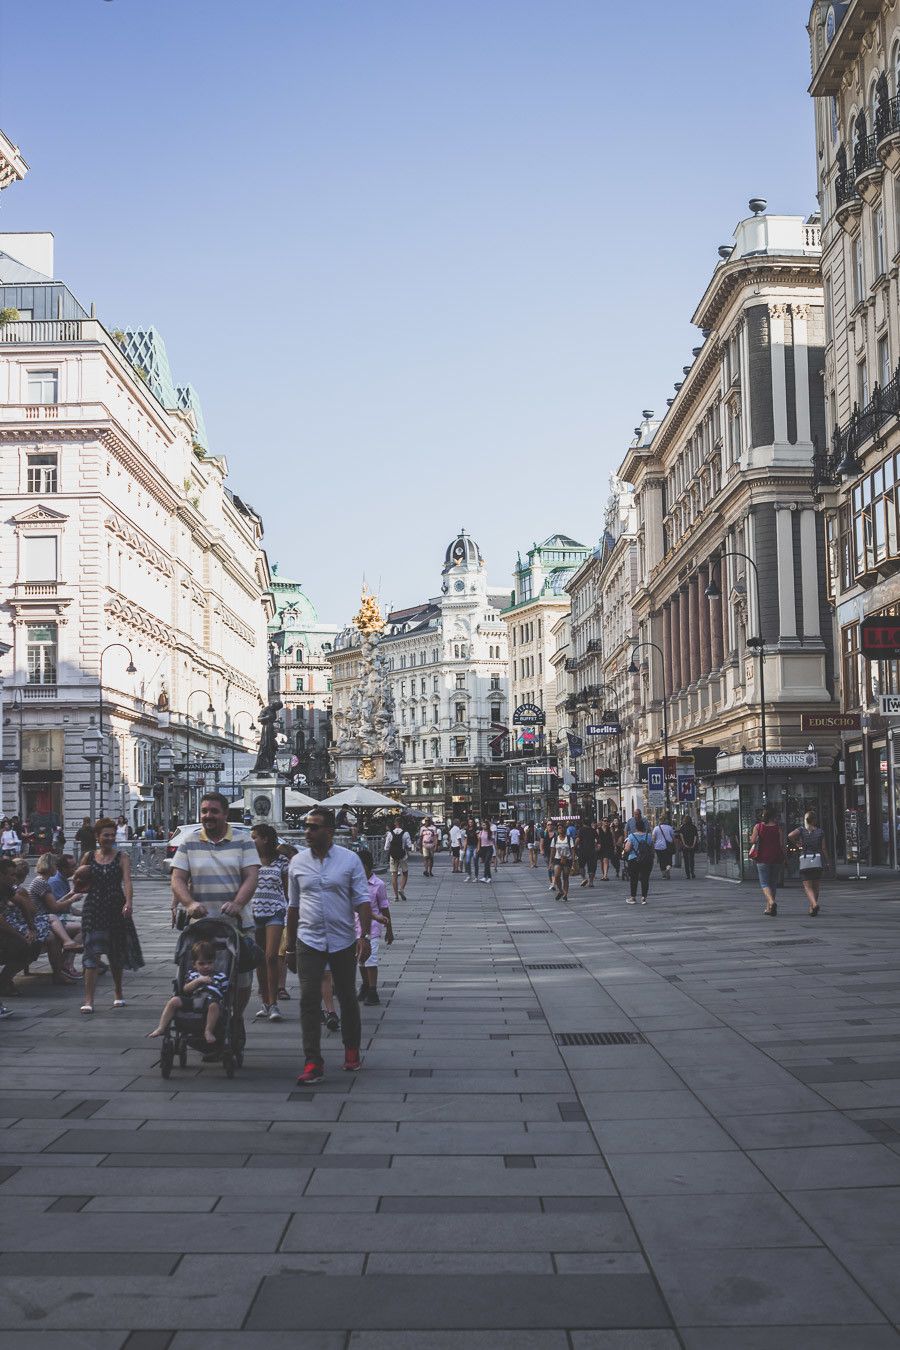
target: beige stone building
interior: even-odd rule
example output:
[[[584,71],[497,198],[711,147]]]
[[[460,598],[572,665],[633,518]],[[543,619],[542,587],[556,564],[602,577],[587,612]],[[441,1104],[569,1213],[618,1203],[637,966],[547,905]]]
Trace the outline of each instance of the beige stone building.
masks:
[[[690,782],[676,782],[678,758],[684,771],[693,763],[698,810],[708,824],[713,870],[738,878],[753,870],[746,860],[748,836],[767,792],[782,821],[792,829],[814,805],[833,838],[836,735],[808,730],[807,717],[836,711],[831,619],[824,588],[825,539],[813,492],[811,456],[824,437],[823,361],[824,327],[818,219],[765,214],[765,202],[754,200],[718,263],[692,320],[704,334],[650,443],[637,436],[620,469],[620,478],[634,486],[638,537],[638,583],[631,602],[641,694],[637,736],[640,779],[663,760],[668,732],[667,794],[692,809]],[[763,765],[763,706],[768,754]]]
[[[864,855],[870,862],[900,866],[900,773],[892,718],[883,716],[884,699],[900,695],[900,660],[868,660],[862,653],[861,622],[900,616],[900,280],[900,7],[895,0],[853,0],[839,5],[816,0],[809,22],[819,198],[822,211],[822,263],[826,324],[824,360],[828,432],[817,460],[817,480],[824,508],[828,544],[827,591],[835,609],[843,717],[844,807],[858,812]]]

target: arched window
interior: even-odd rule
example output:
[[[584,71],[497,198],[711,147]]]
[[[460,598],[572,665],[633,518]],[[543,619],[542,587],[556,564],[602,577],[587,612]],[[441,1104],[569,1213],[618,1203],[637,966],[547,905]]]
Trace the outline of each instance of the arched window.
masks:
[[[900,40],[894,44],[891,65],[892,69],[893,89],[894,96],[900,96]]]

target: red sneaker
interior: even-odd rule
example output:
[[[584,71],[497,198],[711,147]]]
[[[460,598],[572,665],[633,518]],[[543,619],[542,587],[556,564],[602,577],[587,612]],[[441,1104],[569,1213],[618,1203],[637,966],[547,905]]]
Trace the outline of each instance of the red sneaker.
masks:
[[[343,1066],[343,1070],[347,1072],[358,1072],[361,1068],[361,1060],[359,1050],[352,1048],[345,1048],[345,1056]]]
[[[305,1064],[304,1070],[298,1077],[296,1081],[298,1086],[308,1086],[313,1085],[321,1081],[324,1077],[324,1063],[313,1060],[308,1060]]]

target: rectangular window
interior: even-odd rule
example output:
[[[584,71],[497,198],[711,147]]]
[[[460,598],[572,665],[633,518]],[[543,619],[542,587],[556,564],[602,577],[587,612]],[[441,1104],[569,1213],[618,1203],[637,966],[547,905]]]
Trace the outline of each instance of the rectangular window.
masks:
[[[53,404],[57,403],[58,383],[58,374],[56,370],[28,371],[27,378],[27,402],[33,404]]]
[[[891,378],[889,345],[887,333],[878,339],[877,346],[878,381],[882,390],[889,383]]]
[[[859,408],[862,409],[868,405],[869,399],[869,382],[867,361],[864,359],[858,363],[857,372],[857,397]]]
[[[457,702],[455,705],[455,721],[462,724],[465,720],[465,704],[461,702]]]
[[[466,739],[458,737],[454,739],[455,751],[455,756],[458,758],[464,758],[466,755]]]
[[[425,678],[421,678],[420,683],[420,692],[423,697],[426,693],[426,682]]]
[[[459,690],[465,689],[465,675],[461,674],[457,674],[455,678],[456,678],[456,688]]]
[[[852,248],[853,296],[855,305],[861,304],[865,296],[865,282],[862,239],[861,234],[854,238]]]
[[[57,625],[53,623],[41,625],[27,625],[27,649],[28,683],[35,685],[55,684],[57,676]]]
[[[433,692],[439,692],[439,678],[436,674],[433,678]]]
[[[304,688],[304,677],[295,677],[295,692],[303,692]]]
[[[872,222],[873,234],[873,251],[876,277],[881,277],[886,272],[884,225],[884,212],[882,206],[878,206],[873,212]]]
[[[331,679],[327,679],[326,684],[327,692],[332,692],[333,683]]]
[[[490,686],[491,690],[499,690],[500,686],[500,676],[496,674],[490,676]]]
[[[32,493],[56,493],[58,489],[58,456],[54,453],[46,454],[30,454],[27,458],[27,492]]]
[[[22,537],[23,555],[23,580],[33,582],[56,581],[58,576],[57,548],[58,540],[56,535],[46,536],[26,535]]]
[[[860,708],[860,696],[858,642],[858,625],[854,624],[845,627],[842,631],[842,645],[843,703],[845,712]]]
[[[824,315],[825,323],[826,343],[831,343],[833,336],[833,287],[832,278],[829,273],[824,279]]]
[[[492,722],[498,725],[501,724],[501,708],[499,704],[495,704],[491,706],[491,718]]]
[[[431,746],[432,758],[437,760],[440,756],[440,743],[439,739],[432,739]]]

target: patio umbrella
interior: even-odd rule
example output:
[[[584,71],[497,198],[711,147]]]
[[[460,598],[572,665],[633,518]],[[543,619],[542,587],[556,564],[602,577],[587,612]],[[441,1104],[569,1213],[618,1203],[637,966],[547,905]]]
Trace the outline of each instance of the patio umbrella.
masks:
[[[402,804],[395,799],[371,789],[357,784],[327,799],[319,804],[330,809],[338,809],[342,807],[360,808],[391,807],[400,810]]]
[[[290,789],[285,790],[285,807],[292,810],[301,809],[308,809],[320,804],[304,793]]]

